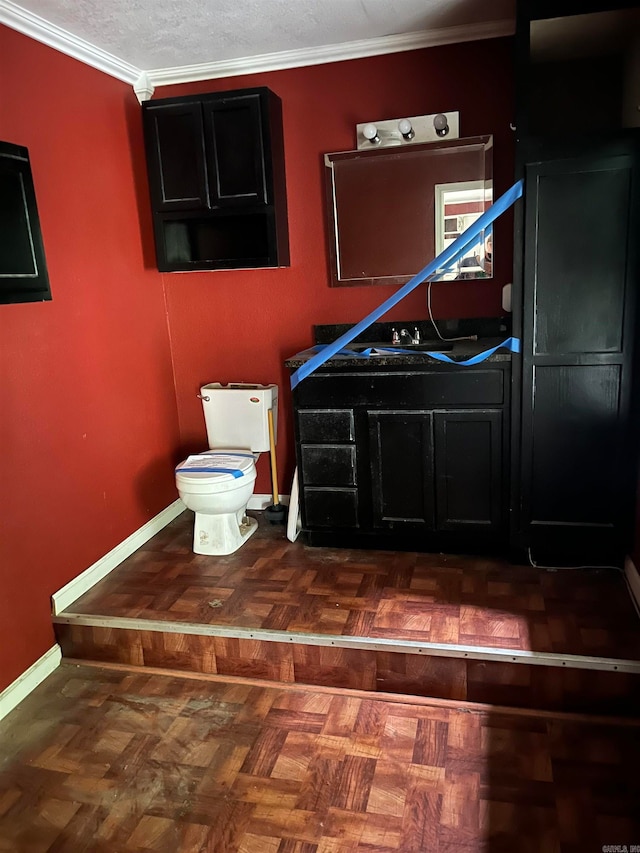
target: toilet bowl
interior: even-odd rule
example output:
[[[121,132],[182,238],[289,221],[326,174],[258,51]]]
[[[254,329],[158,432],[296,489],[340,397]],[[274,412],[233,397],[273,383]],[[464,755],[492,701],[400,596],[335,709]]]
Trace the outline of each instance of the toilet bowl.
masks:
[[[188,457],[175,470],[176,484],[180,497],[187,508],[195,512],[193,543],[193,553],[204,555],[226,555],[235,552],[255,531],[258,525],[256,520],[246,516],[247,504],[253,493],[256,476],[255,462],[258,455],[245,448],[215,448]]]
[[[252,495],[256,477],[256,462],[261,452],[271,451],[269,420],[270,412],[274,425],[274,441],[276,433],[278,402],[278,385],[264,385],[249,383],[210,383],[201,387],[198,396],[202,403],[208,442],[207,450],[189,457],[177,466],[175,472],[177,489],[184,504],[195,513],[193,550],[196,554],[211,555],[225,555],[233,553],[254,533],[258,525],[256,520],[246,516],[247,505]]]

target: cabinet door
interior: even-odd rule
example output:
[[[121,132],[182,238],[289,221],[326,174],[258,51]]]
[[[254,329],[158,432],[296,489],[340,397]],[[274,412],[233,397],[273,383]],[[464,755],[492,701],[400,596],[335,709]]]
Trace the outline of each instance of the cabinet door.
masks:
[[[207,153],[210,181],[211,206],[247,205],[264,204],[268,202],[265,169],[265,141],[263,136],[261,98],[258,93],[228,97],[203,102],[207,143]]]
[[[629,545],[635,489],[637,438],[633,420],[631,375],[633,355],[638,277],[638,153],[634,139],[604,142],[589,141],[573,146],[547,143],[526,165],[522,359],[522,421],[520,473],[521,544],[532,549],[533,559],[571,563],[610,563],[621,559]]]
[[[159,211],[207,209],[209,202],[205,161],[202,110],[199,102],[165,105],[151,102],[143,106],[144,127],[153,211]]]
[[[413,526],[433,529],[433,467],[431,414],[427,412],[395,411],[368,411],[369,445],[371,467],[371,493],[374,528],[385,528]]]
[[[434,414],[436,505],[436,528],[443,531],[497,530],[502,526],[503,514],[502,483],[503,479],[502,452],[502,412],[498,410],[472,410],[466,411],[441,411]]]

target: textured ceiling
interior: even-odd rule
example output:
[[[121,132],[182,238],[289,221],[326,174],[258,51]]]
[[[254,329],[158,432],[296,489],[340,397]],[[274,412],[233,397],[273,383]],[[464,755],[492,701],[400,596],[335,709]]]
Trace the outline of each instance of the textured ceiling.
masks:
[[[492,22],[513,21],[515,0],[23,0],[19,6],[98,48],[140,69],[154,69],[233,60],[283,52],[340,45],[349,42]]]

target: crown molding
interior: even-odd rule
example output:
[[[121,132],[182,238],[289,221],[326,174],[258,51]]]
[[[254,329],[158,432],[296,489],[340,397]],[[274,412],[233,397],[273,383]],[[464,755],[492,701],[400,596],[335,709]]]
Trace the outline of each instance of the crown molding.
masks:
[[[142,70],[97,47],[33,13],[8,0],[0,0],[0,23],[103,72],[132,85],[140,78]]]
[[[449,27],[355,41],[340,44],[258,55],[249,57],[183,66],[146,70],[147,78],[155,87],[181,83],[230,77],[254,73],[280,70],[349,60],[463,42],[509,36],[515,33],[515,22],[510,19],[469,25]]]
[[[155,87],[181,83],[238,76],[343,61],[457,43],[509,36],[515,33],[515,23],[511,19],[468,25],[449,27],[348,42],[340,44],[286,51],[221,61],[146,70],[136,67],[101,49],[8,0],[0,0],[0,23],[5,25],[107,74],[132,85],[139,100],[145,100],[152,94]]]

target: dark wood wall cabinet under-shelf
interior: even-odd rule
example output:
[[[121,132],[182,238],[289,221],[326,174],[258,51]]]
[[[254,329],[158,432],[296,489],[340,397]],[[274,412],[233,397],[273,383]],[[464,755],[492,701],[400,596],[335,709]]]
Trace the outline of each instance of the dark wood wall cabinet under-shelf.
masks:
[[[474,367],[435,367],[407,370],[371,369],[317,372],[298,385],[294,392],[296,445],[303,527],[308,544],[408,548],[426,551],[445,550],[504,550],[507,545],[507,508],[509,361]]]
[[[158,269],[162,271],[208,270],[288,266],[289,256],[281,101],[272,91],[263,87],[150,101],[143,104],[143,120]]]

